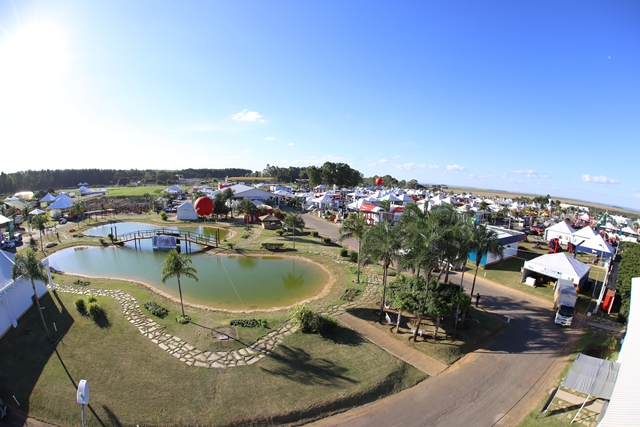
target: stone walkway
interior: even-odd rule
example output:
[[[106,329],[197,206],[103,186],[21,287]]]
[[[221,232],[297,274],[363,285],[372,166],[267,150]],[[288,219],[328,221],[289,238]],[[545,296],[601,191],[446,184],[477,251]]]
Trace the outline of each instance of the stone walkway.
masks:
[[[163,327],[145,315],[140,308],[135,298],[122,290],[89,289],[57,284],[55,290],[89,296],[89,295],[111,297],[117,300],[121,304],[125,318],[135,326],[144,335],[160,348],[186,364],[200,367],[221,369],[254,364],[274,350],[277,346],[283,342],[285,337],[295,332],[297,328],[289,324],[269,333],[249,346],[238,350],[223,352],[202,351],[173,335],[165,332]]]

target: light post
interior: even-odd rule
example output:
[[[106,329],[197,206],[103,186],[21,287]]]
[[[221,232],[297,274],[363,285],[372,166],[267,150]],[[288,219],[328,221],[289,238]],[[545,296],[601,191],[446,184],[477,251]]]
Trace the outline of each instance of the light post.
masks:
[[[77,402],[82,405],[81,407],[82,423],[82,427],[86,427],[85,420],[85,405],[89,405],[89,390],[87,380],[81,379],[78,384],[77,395]]]

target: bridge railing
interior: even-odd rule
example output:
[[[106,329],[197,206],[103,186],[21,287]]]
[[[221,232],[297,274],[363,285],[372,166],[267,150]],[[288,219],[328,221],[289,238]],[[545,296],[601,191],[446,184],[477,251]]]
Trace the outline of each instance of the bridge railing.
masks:
[[[220,244],[215,237],[193,232],[176,230],[174,229],[154,229],[152,230],[140,230],[133,232],[126,233],[116,236],[116,240],[126,241],[135,239],[148,238],[158,235],[169,235],[189,240],[197,244],[201,244],[207,246],[212,246]]]

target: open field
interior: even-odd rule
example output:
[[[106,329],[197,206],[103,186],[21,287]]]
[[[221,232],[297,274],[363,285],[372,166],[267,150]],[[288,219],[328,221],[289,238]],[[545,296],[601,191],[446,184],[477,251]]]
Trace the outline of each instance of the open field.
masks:
[[[510,198],[523,197],[533,198],[541,194],[532,194],[512,192],[496,190],[491,190],[462,187],[448,187],[445,191],[456,193],[470,193],[477,196]],[[553,200],[559,200],[564,203],[593,208],[601,209],[612,213],[616,212],[631,218],[640,218],[640,212],[622,207],[607,205],[598,203],[564,198],[550,195]]]

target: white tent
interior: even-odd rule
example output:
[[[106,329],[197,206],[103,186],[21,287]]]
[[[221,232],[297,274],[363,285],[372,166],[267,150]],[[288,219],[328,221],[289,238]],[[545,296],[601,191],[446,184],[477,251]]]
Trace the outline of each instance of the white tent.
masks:
[[[567,253],[557,253],[544,255],[537,257],[524,263],[521,280],[523,283],[529,276],[541,275],[556,279],[560,278],[571,281],[579,287],[583,286],[589,275],[590,266],[569,256]]]
[[[20,278],[14,282],[12,278],[12,272],[13,260],[10,254],[4,251],[0,251],[0,337],[11,327],[17,327],[19,321],[17,321],[28,308],[32,306],[33,302],[32,298],[33,292],[30,281]],[[36,291],[39,297],[47,292],[46,284],[40,281],[35,281]]]
[[[62,195],[54,202],[47,207],[47,210],[60,209],[67,209],[73,206],[73,202],[65,195]]]
[[[615,249],[607,242],[603,239],[601,235],[597,234],[596,236],[581,243],[576,246],[576,251],[580,251],[593,254],[602,257],[607,258],[611,258],[615,252]]]
[[[47,212],[38,208],[35,209],[29,212],[29,215],[41,215],[46,213]]]
[[[598,234],[593,228],[589,226],[586,226],[581,229],[573,233],[571,243],[575,244],[579,243],[584,240],[585,241],[590,239],[594,237]]]
[[[571,237],[576,231],[564,221],[562,221],[546,229],[544,233],[544,239],[548,241],[553,238],[557,238],[562,244],[566,244],[571,242]]]
[[[176,213],[177,211],[177,220],[197,220],[198,216],[193,204],[189,202],[185,202],[177,208]]]
[[[55,201],[56,199],[54,196],[49,193],[48,193],[39,201],[42,202],[49,203]]]

